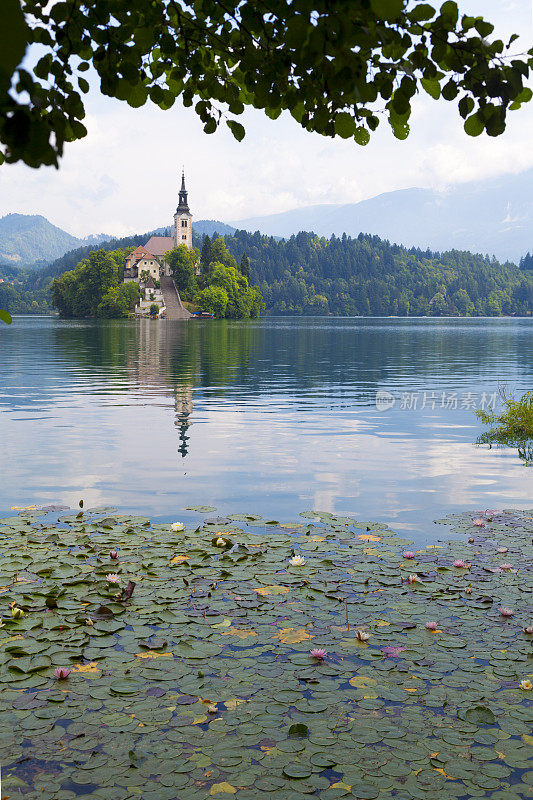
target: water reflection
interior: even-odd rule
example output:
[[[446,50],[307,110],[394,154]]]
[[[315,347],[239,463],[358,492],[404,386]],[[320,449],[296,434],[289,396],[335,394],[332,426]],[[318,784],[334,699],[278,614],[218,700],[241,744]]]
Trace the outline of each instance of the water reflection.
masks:
[[[9,464],[1,484],[0,508],[31,502],[76,502],[82,492],[89,503],[117,505],[168,518],[188,504],[212,504],[224,511],[246,510],[291,518],[300,511],[314,506],[402,524],[426,537],[431,535],[430,521],[451,509],[530,503],[529,474],[515,453],[474,447],[481,429],[470,408],[400,408],[400,403],[380,414],[375,407],[375,391],[404,392],[494,392],[502,376],[518,392],[531,388],[533,373],[533,320],[480,320],[274,319],[248,323],[212,322],[64,322],[53,319],[18,318],[13,326],[0,332],[3,367],[0,382],[1,464]]]

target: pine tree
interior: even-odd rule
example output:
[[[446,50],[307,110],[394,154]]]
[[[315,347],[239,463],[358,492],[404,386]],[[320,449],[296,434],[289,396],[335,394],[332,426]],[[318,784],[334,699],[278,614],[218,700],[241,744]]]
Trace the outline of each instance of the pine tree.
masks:
[[[247,278],[250,283],[250,261],[245,251],[243,253],[239,268],[242,275]]]
[[[204,238],[202,247],[201,256],[201,262],[202,272],[206,272],[209,265],[213,259],[213,252],[212,243],[210,239],[209,235],[206,234]]]

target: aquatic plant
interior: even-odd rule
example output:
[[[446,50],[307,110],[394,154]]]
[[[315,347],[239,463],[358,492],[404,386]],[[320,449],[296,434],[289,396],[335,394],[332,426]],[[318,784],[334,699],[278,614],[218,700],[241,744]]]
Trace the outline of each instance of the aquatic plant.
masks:
[[[527,392],[517,400],[514,394],[507,393],[506,389],[501,389],[502,411],[498,414],[493,408],[488,411],[476,410],[475,414],[483,424],[490,426],[490,430],[478,437],[477,444],[498,445],[517,448],[519,456],[527,465],[533,464],[533,391]]]
[[[405,581],[404,551],[413,545],[384,525],[318,512],[302,516],[296,526],[244,514],[193,525],[181,534],[179,554],[169,523],[153,524],[146,518],[103,509],[46,520],[37,509],[0,520],[1,582],[10,606],[24,609],[24,616],[16,620],[6,613],[0,633],[0,755],[3,793],[19,799],[67,800],[67,796],[124,800],[133,793],[150,800],[196,800],[227,795],[239,800],[347,797],[431,800],[484,796],[497,800],[523,800],[527,792],[529,718],[531,627],[524,596],[532,570],[533,512],[507,512],[468,543],[472,514],[456,514],[439,522],[453,527],[455,538],[416,551],[420,571],[413,587]],[[106,585],[106,553],[120,543],[120,559],[134,579],[121,589]],[[497,569],[496,542],[505,541],[521,571]],[[471,563],[466,589],[462,574],[449,566],[460,557]],[[306,558],[306,570],[286,569],[295,550]],[[214,546],[217,537],[233,541],[232,548]],[[68,680],[56,677],[56,670],[70,670]],[[53,594],[57,607],[47,608],[45,598]],[[499,608],[514,609],[512,617],[501,617]]]
[[[289,564],[292,566],[301,566],[305,565],[306,561],[306,560],[303,556],[297,555],[293,555],[289,560]]]
[[[59,667],[55,669],[54,673],[55,677],[59,680],[65,680],[69,675],[71,671],[69,668],[63,667]]]

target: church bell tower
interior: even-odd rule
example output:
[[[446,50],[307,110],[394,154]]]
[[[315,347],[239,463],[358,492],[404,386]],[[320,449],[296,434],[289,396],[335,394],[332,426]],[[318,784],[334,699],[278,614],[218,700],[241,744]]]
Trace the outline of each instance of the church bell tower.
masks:
[[[185,184],[184,170],[182,175],[178,206],[174,215],[174,242],[176,247],[184,243],[188,248],[192,248],[192,215],[190,212],[188,202],[188,195]]]

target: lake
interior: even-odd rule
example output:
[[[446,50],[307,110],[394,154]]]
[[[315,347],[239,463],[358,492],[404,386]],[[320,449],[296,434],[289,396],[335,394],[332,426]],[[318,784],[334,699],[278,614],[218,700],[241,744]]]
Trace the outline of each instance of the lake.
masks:
[[[194,520],[195,514],[183,510],[187,505],[213,505],[219,513],[248,512],[293,521],[302,510],[317,509],[386,522],[418,542],[434,540],[441,531],[432,521],[452,511],[531,506],[533,474],[513,449],[491,449],[473,444],[483,429],[472,410],[488,405],[503,383],[518,394],[533,388],[533,319],[270,318],[249,322],[62,321],[56,318],[17,317],[11,327],[0,327],[0,449],[1,457],[0,514],[7,514],[12,506],[51,504],[106,506],[147,514],[157,520]]]

